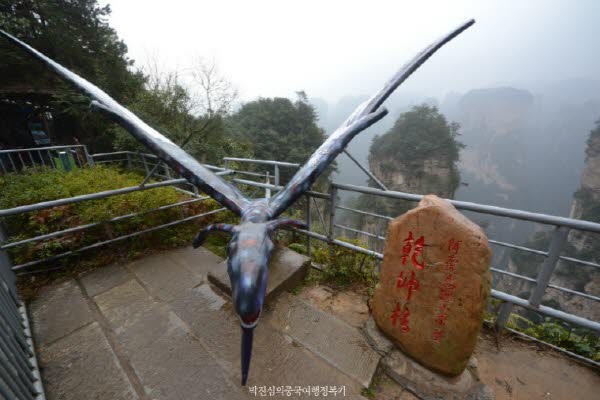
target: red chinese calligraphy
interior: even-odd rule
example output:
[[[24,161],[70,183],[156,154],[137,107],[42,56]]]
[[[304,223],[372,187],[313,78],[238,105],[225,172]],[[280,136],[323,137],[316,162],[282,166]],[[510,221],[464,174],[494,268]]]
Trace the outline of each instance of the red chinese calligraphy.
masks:
[[[402,260],[402,264],[405,265],[408,258],[410,254],[412,249],[412,245],[414,241],[412,231],[409,231],[409,235],[408,236],[404,241],[405,244],[402,248],[403,253]]]
[[[390,318],[392,322],[392,326],[393,324],[395,327],[398,318],[400,314],[400,306],[398,302]]]
[[[405,305],[404,310],[404,312],[402,318],[401,331],[404,333],[406,333],[410,331],[408,318],[410,315],[410,310]]]
[[[409,322],[410,311],[406,305],[402,311],[399,303],[397,303],[395,308],[390,318],[393,326],[395,326],[399,317],[401,316],[401,332],[406,333],[410,331]]]
[[[422,259],[419,263],[418,257],[420,256],[425,245],[425,241],[424,236],[420,236],[415,242],[412,231],[410,231],[407,237],[404,241],[404,245],[402,248],[402,264],[405,265],[407,260],[410,255],[412,250],[412,255],[411,259],[413,266],[419,270],[424,270],[424,262]]]
[[[439,344],[444,334],[444,332],[442,328],[445,324],[447,317],[446,313],[453,300],[454,292],[457,286],[455,279],[455,270],[458,263],[457,255],[462,241],[457,241],[453,238],[448,241],[448,250],[450,253],[449,257],[446,263],[446,276],[439,286],[440,289],[439,296],[440,301],[438,307],[438,312],[434,319],[435,324],[439,325],[441,328],[435,328],[432,334],[432,339]]]
[[[444,332],[443,330],[439,328],[435,328],[432,335],[432,339],[436,342],[439,343],[441,340],[443,336]]]
[[[417,258],[421,253],[425,244],[424,237],[425,236],[421,236],[415,243],[412,259],[412,262],[415,267],[419,270],[423,270],[424,268],[424,263],[422,259],[420,263],[417,259]]]
[[[408,288],[406,300],[409,301],[411,297],[413,291],[418,290],[420,286],[419,282],[415,277],[415,272],[411,271],[410,279],[404,275],[405,271],[401,271],[397,279],[397,283],[396,287],[400,289],[404,288]]]

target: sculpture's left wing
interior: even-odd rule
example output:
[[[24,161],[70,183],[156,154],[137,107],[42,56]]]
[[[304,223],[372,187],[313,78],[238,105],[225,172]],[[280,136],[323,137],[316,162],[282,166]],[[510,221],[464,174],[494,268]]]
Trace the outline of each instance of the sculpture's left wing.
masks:
[[[134,114],[118,103],[107,94],[96,86],[62,66],[13,36],[0,30],[1,35],[25,50],[50,67],[64,79],[93,99],[91,105],[105,112],[151,151],[182,176],[227,208],[240,215],[249,201],[237,188],[223,180],[205,167],[175,144],[144,122]]]

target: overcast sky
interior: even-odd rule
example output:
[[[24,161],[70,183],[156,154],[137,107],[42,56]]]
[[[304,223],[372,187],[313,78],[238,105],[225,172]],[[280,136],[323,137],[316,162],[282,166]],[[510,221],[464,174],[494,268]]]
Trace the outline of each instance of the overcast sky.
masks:
[[[476,18],[476,24],[433,56],[404,86],[403,91],[441,98],[449,91],[463,92],[469,89],[501,85],[513,85],[528,81],[585,78],[600,80],[600,1],[358,1],[343,0],[263,1],[213,0],[209,1],[157,0],[101,0],[102,4],[110,3],[113,12],[110,23],[129,47],[129,54],[140,65],[153,56],[167,69],[184,69],[198,56],[215,57],[222,71],[239,89],[244,100],[275,96],[293,97],[296,90],[305,90],[310,97],[321,97],[331,102],[348,95],[370,94],[379,88],[401,65],[433,40],[469,18]]]

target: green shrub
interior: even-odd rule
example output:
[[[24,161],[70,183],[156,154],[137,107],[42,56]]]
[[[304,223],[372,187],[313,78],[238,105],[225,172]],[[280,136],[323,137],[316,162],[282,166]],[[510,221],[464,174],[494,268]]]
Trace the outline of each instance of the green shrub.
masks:
[[[191,198],[171,187],[162,187],[95,200],[87,201],[8,217],[4,219],[11,242],[85,224],[102,223],[92,228],[17,247],[11,249],[10,254],[15,264],[22,264],[33,260],[46,258],[98,242],[118,237],[218,208],[218,204],[212,199],[158,211],[149,211],[158,207],[179,202]],[[27,170],[18,174],[6,174],[0,178],[0,208],[4,209],[51,200],[139,185],[143,178],[140,174],[107,167],[98,166],[65,172],[57,170],[47,169],[40,171]],[[65,257],[52,262],[52,267],[73,266],[85,260],[100,263],[119,257],[126,258],[150,251],[179,246],[189,243],[194,234],[203,226],[214,221],[231,218],[229,213],[220,213],[141,235],[92,250],[79,253],[78,257]],[[109,219],[132,213],[143,214],[115,222],[105,222]]]

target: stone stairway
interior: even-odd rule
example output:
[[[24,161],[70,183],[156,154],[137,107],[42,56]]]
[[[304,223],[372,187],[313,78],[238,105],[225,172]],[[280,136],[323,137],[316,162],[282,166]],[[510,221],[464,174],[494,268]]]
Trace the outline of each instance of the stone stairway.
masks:
[[[379,354],[372,350],[358,329],[315,307],[298,296],[286,292],[270,298],[256,331],[252,363],[247,387],[240,387],[240,328],[227,294],[208,281],[209,273],[216,268],[225,268],[222,260],[206,250],[186,248],[154,255],[123,265],[114,265],[87,273],[78,278],[48,286],[30,306],[35,341],[39,349],[41,367],[48,399],[240,399],[256,397],[247,390],[254,386],[345,387],[345,398],[362,398],[360,390],[369,385],[379,361]],[[290,276],[297,277],[298,273],[291,270]]]

